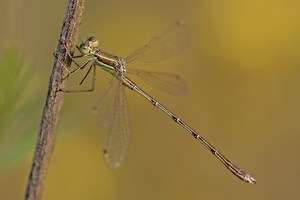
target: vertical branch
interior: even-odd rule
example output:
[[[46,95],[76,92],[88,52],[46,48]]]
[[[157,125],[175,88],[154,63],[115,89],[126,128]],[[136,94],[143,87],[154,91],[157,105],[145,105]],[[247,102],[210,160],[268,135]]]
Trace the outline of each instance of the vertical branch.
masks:
[[[55,60],[49,84],[46,102],[43,113],[34,156],[30,174],[29,177],[25,196],[25,200],[38,200],[42,199],[43,190],[53,150],[60,112],[63,101],[64,93],[62,92],[57,92],[60,88],[64,88],[65,84],[63,80],[63,68],[58,60],[62,63],[67,63],[68,59],[64,45],[60,42],[59,42],[57,47]],[[69,0],[67,9],[61,32],[60,39],[69,48],[75,44],[81,20],[85,2],[85,0]]]

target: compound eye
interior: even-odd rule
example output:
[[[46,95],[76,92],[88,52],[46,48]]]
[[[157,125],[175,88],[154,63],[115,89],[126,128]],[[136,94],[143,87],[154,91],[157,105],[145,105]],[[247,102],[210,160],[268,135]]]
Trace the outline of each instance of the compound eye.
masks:
[[[87,55],[89,52],[89,47],[84,43],[80,45],[79,50],[80,51],[82,55]]]
[[[96,47],[98,46],[98,41],[96,37],[92,36],[88,38],[88,40],[91,46]]]
[[[92,36],[87,39],[91,42],[93,42],[97,41],[97,38],[93,36]]]

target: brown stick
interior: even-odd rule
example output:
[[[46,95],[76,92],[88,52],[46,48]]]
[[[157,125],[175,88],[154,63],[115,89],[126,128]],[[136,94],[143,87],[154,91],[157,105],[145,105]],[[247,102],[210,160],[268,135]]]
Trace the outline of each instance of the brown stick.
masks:
[[[67,63],[68,57],[64,45],[60,42],[59,42],[57,47],[55,60],[49,84],[46,103],[44,109],[38,137],[33,161],[25,195],[25,200],[38,200],[42,199],[43,190],[53,150],[60,111],[63,102],[64,92],[57,92],[60,88],[64,88],[65,84],[63,80],[63,68],[58,60],[58,59],[63,63]],[[85,2],[85,0],[69,0],[65,18],[63,24],[60,39],[69,48],[75,44],[81,20]]]

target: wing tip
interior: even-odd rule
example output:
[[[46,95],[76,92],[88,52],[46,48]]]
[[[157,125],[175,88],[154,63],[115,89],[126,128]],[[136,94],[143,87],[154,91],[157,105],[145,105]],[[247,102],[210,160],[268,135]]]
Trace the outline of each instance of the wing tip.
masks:
[[[103,154],[105,161],[105,162],[110,169],[114,169],[119,168],[121,164],[119,163],[121,162],[111,162],[108,155],[108,150],[106,149],[103,150]]]

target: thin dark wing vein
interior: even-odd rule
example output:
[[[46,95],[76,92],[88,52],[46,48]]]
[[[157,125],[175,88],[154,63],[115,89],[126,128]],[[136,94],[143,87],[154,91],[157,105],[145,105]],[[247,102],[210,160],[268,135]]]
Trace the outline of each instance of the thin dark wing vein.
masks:
[[[126,63],[133,62],[131,61],[138,60],[148,62],[153,62],[163,60],[171,57],[176,55],[182,51],[188,44],[190,39],[190,32],[183,20],[179,20],[166,28],[152,39],[145,45],[135,51],[128,56],[125,60]]]
[[[179,75],[175,74],[156,72],[150,72],[142,70],[136,69],[127,69],[128,74],[133,74],[137,75],[144,81],[150,85],[166,93],[173,95],[182,95],[186,93],[188,89],[187,90],[187,86],[185,82]]]
[[[110,168],[114,169],[120,166],[126,154],[129,145],[131,128],[130,125],[130,113],[126,98],[125,96],[123,83],[117,79],[117,90],[114,99],[112,99],[113,103],[113,117],[111,126],[108,131],[105,142],[104,149],[104,158],[107,164]]]

